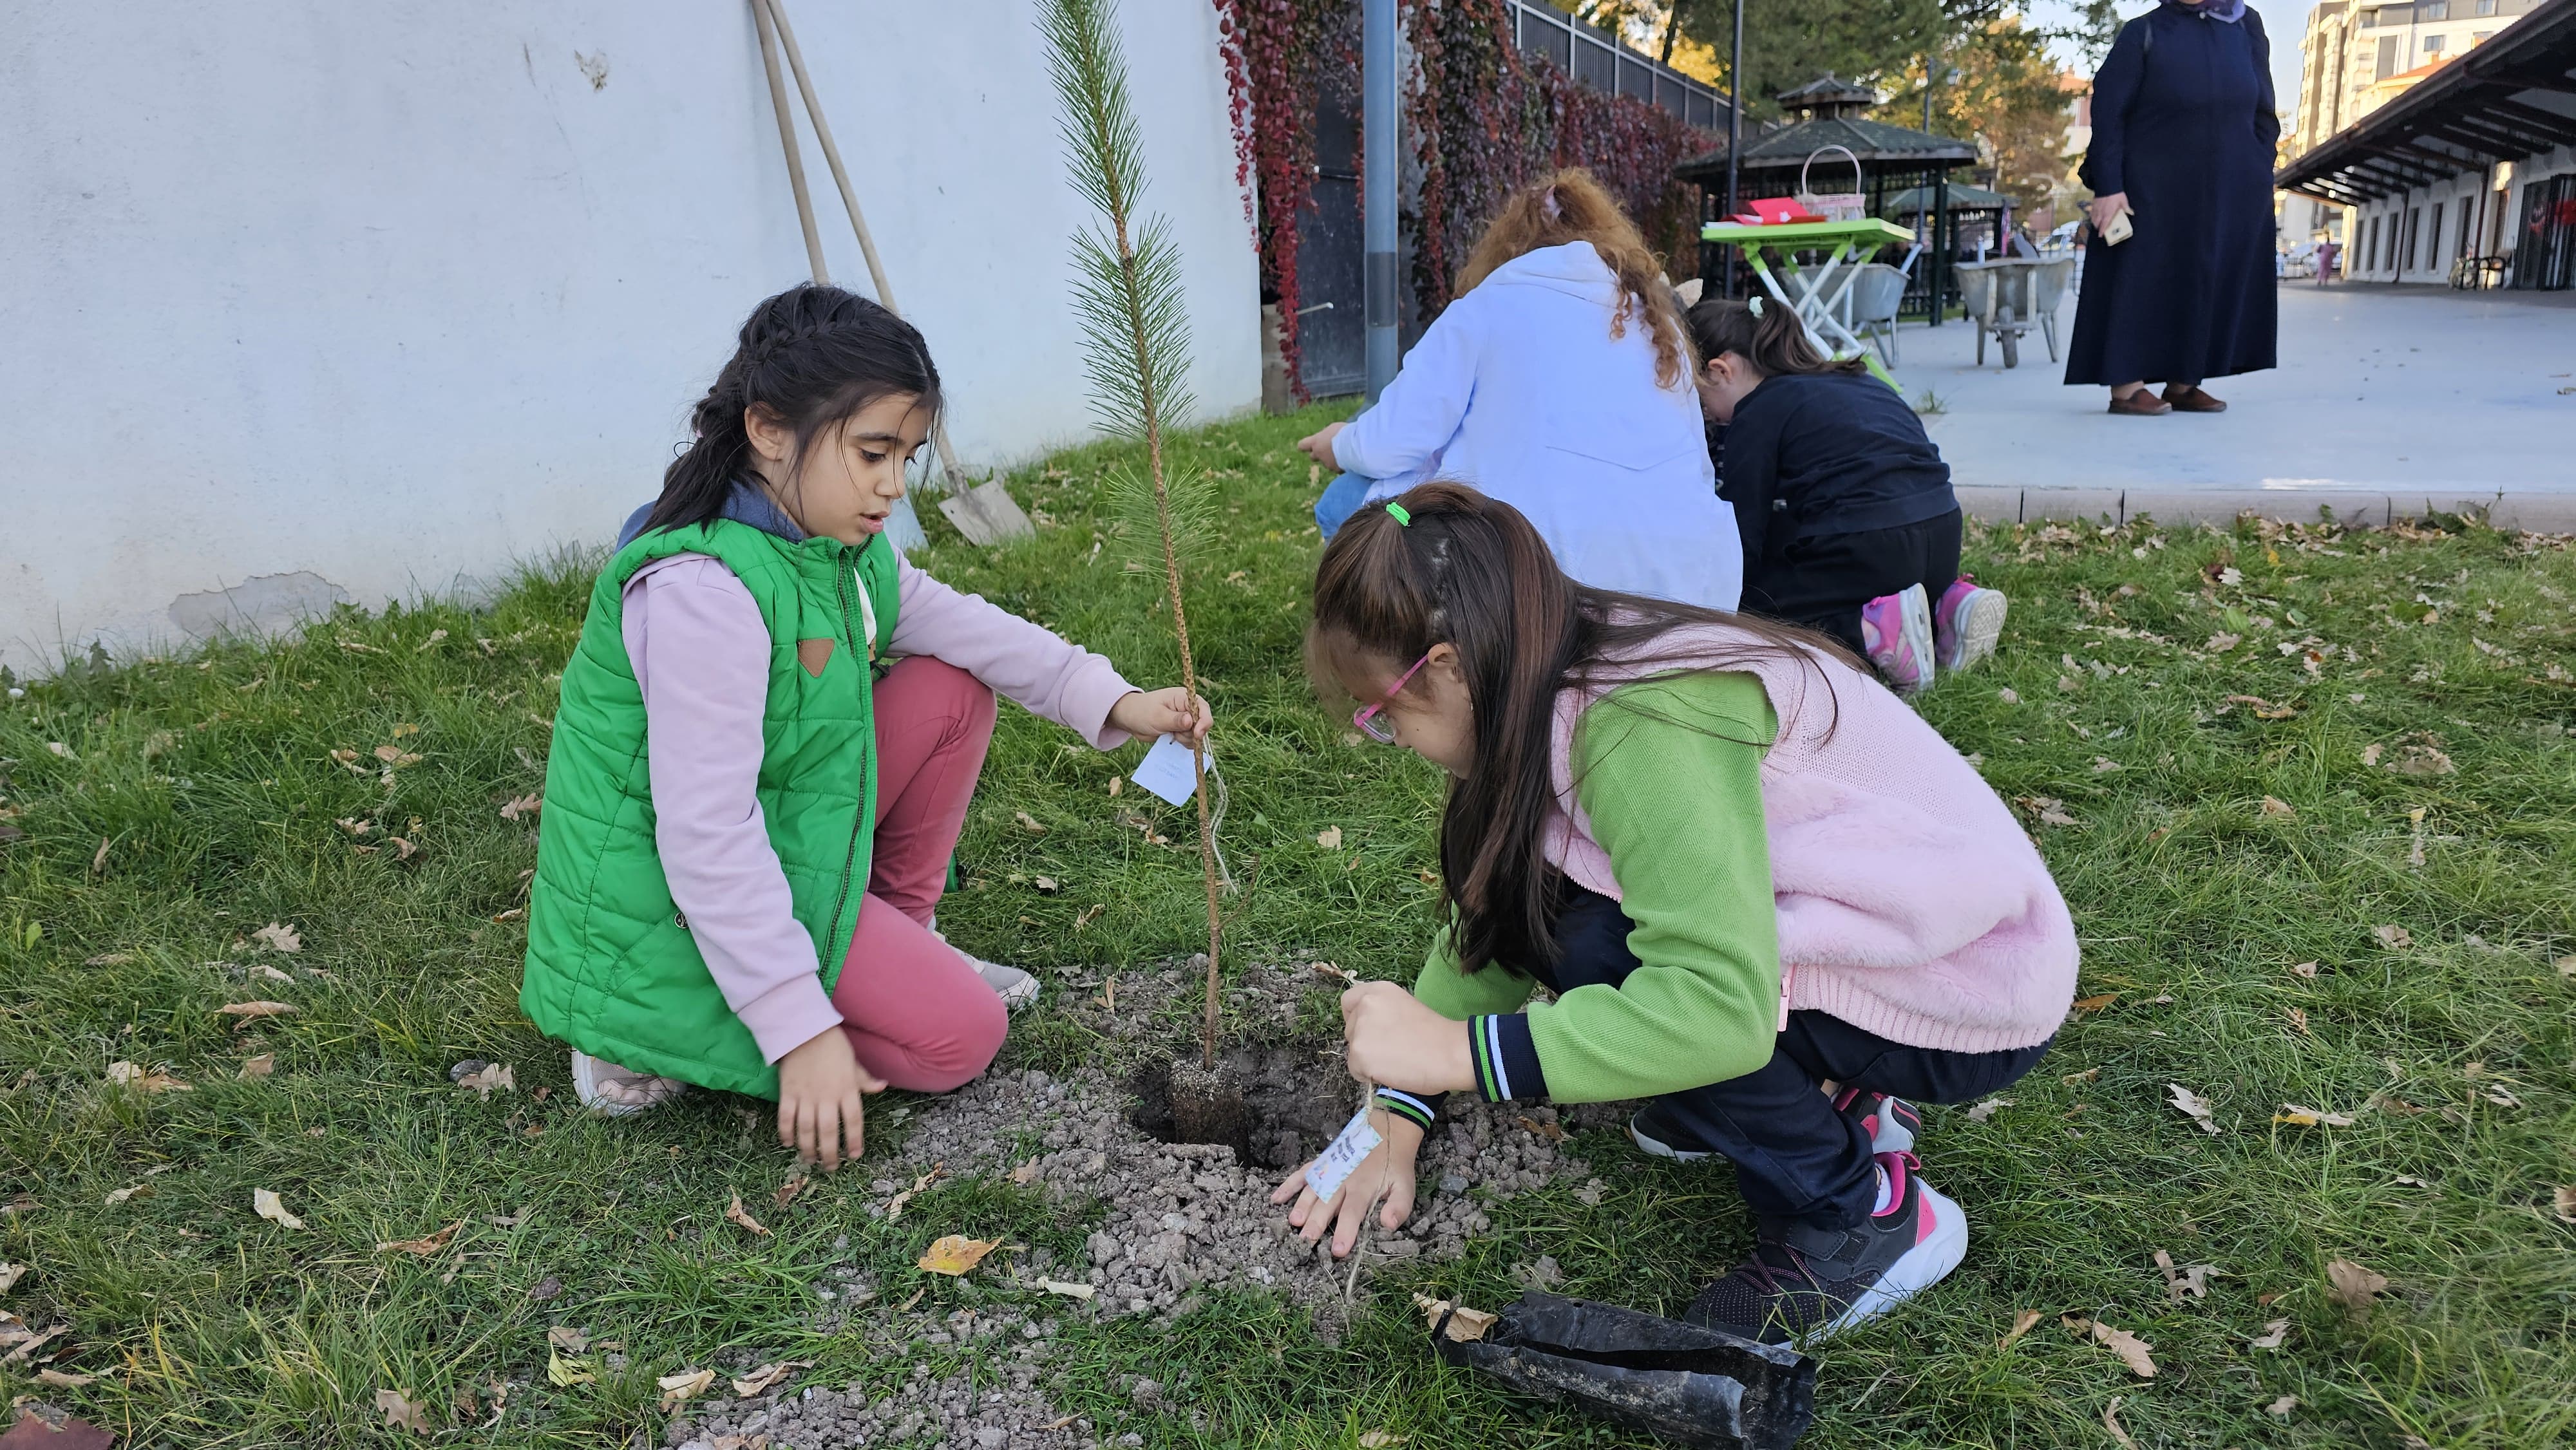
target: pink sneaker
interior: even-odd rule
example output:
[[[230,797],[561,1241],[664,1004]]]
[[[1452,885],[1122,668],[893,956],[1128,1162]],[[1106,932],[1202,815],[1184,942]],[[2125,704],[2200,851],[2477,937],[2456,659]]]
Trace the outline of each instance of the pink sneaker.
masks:
[[[1933,629],[1938,668],[1949,672],[1965,669],[1993,654],[2006,618],[2008,601],[2002,592],[1976,585],[1970,575],[1962,574],[1943,594],[1934,610]]]
[[[1898,593],[1869,600],[1862,608],[1862,631],[1868,655],[1891,687],[1904,695],[1930,688],[1935,678],[1932,625],[1926,592],[1919,583]]]

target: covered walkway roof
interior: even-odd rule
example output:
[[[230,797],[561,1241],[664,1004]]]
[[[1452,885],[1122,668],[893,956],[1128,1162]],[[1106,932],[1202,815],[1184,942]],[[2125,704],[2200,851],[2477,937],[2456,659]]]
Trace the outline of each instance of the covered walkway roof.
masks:
[[[2292,161],[2276,177],[2277,186],[2341,205],[2357,205],[2576,142],[2576,12],[2576,0],[2547,0],[2486,42],[2464,53],[2401,95]]]

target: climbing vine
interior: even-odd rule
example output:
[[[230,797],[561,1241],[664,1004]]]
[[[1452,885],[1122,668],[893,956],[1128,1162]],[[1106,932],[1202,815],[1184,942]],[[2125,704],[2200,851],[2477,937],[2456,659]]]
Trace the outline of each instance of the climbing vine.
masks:
[[[1409,175],[1401,227],[1412,255],[1411,282],[1417,308],[1426,321],[1450,299],[1456,273],[1493,210],[1512,189],[1555,166],[1587,166],[1620,199],[1649,241],[1672,255],[1691,257],[1693,207],[1673,168],[1709,147],[1712,140],[1651,103],[1582,86],[1550,61],[1518,50],[1504,0],[1400,0],[1413,67],[1403,102]],[[1313,203],[1316,103],[1326,88],[1358,109],[1357,0],[1215,0],[1238,159],[1237,178],[1255,212],[1264,300],[1278,303],[1287,373],[1301,398],[1296,218]]]

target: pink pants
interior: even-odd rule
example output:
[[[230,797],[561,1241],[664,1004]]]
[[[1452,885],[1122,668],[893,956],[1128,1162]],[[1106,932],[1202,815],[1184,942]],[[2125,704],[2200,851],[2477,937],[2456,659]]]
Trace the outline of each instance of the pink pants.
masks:
[[[928,924],[944,889],[945,875],[997,719],[994,693],[965,671],[928,656],[903,659],[873,689],[878,768],[877,817],[868,887],[832,1000],[861,1065],[896,1088],[941,1093],[972,1080],[990,1064],[1007,1034],[1008,1010],[965,958],[931,933]]]

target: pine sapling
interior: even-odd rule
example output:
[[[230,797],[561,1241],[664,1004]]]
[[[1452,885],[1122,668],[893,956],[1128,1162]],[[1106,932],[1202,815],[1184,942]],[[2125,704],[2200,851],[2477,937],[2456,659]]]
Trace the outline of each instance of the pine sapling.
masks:
[[[1144,182],[1139,126],[1130,100],[1124,56],[1113,34],[1115,0],[1044,0],[1039,21],[1063,113],[1061,124],[1072,182],[1100,213],[1099,224],[1073,236],[1074,295],[1095,419],[1104,432],[1141,441],[1145,456],[1144,474],[1112,480],[1121,501],[1146,524],[1157,547],[1185,689],[1194,701],[1199,693],[1184,604],[1183,559],[1208,526],[1207,482],[1202,476],[1176,477],[1165,452],[1169,424],[1187,417],[1195,405],[1187,390],[1188,325],[1179,254],[1165,217],[1138,213]],[[1192,745],[1196,806],[1209,926],[1201,1071],[1213,1073],[1219,1020],[1220,872],[1209,805],[1204,745]]]

